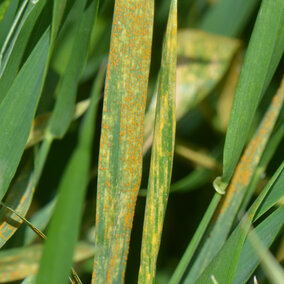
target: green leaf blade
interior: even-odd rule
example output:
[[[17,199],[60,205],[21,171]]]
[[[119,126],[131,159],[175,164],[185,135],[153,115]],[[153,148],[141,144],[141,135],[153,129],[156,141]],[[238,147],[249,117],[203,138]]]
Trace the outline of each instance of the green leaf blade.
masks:
[[[49,28],[44,34],[14,82],[7,95],[0,105],[0,131],[1,135],[0,160],[1,176],[0,181],[0,199],[2,199],[7,190],[9,184],[15,173],[26,143],[29,133],[42,86],[49,45]],[[36,61],[36,67],[34,67]]]
[[[271,1],[263,0],[255,25],[245,58],[237,88],[231,112],[229,124],[225,142],[223,164],[224,165],[223,172],[222,181],[225,187],[231,178],[237,164],[247,138],[250,127],[256,110],[261,97],[271,79],[276,67],[278,64],[284,49],[284,12],[284,5],[283,1]]]

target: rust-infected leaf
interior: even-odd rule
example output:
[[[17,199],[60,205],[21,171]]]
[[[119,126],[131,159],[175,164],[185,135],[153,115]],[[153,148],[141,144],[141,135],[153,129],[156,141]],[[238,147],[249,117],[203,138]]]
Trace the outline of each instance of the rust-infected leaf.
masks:
[[[94,269],[92,283],[119,283],[123,282],[135,204],[140,185],[142,170],[142,158],[143,128],[151,51],[154,0],[116,0],[115,5],[110,49],[104,100],[99,161],[95,243],[98,252],[95,256],[94,263]]]
[[[156,271],[156,265],[161,239],[164,219],[170,187],[173,159],[176,123],[175,116],[176,71],[177,51],[177,0],[172,0],[171,5],[166,34],[164,42],[160,74],[159,79],[158,94],[156,112],[154,136],[150,170],[150,175],[148,185],[147,198],[143,231],[143,235],[141,253],[141,260],[139,274],[138,283],[153,283]]]

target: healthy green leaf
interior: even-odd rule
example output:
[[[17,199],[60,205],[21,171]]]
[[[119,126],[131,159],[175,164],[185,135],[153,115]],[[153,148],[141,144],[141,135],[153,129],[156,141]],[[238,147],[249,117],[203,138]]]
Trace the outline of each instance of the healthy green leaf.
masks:
[[[93,23],[94,17],[86,17],[83,13],[86,1],[80,1],[81,5],[79,7],[77,12],[79,16],[78,17],[77,29],[73,47],[65,73],[61,83],[59,92],[57,96],[57,102],[54,110],[50,119],[49,125],[47,131],[47,135],[56,138],[62,138],[66,132],[71,122],[74,110],[76,95],[77,87],[84,64],[87,56],[88,48],[89,41]],[[96,8],[96,14],[97,12],[97,6]]]
[[[269,250],[267,249],[259,238],[259,237],[255,232],[255,230],[251,230],[250,234],[248,235],[248,239],[255,252],[261,261],[261,265],[265,273],[272,284],[279,284],[284,282],[284,270],[283,268],[278,262]],[[281,207],[284,208],[284,206]]]
[[[226,36],[233,37],[239,36],[246,26],[251,16],[258,4],[259,0],[237,0],[239,1],[231,0],[220,0],[212,6],[203,17],[200,26],[200,28],[212,33],[222,34]]]
[[[60,26],[64,13],[67,0],[54,0],[53,5],[54,5],[53,8],[52,27],[51,36],[51,43],[53,43],[56,38],[57,35],[60,28]]]
[[[21,8],[20,8],[12,26],[3,45],[1,49],[0,58],[0,77],[1,77],[4,71],[13,49],[20,33],[31,12],[34,10],[37,5],[37,3],[33,1],[25,0],[22,4]],[[40,4],[45,2],[46,1],[42,1]]]
[[[5,12],[4,18],[2,20],[0,24],[0,46],[2,47],[3,44],[7,35],[12,24],[18,8],[19,0],[9,1],[11,0],[7,0],[3,2],[5,3],[9,2],[9,5],[6,11]]]
[[[25,51],[31,34],[34,26],[41,13],[45,6],[46,0],[40,0],[36,5],[32,4],[29,4],[29,8],[25,14],[25,19],[21,19],[21,25],[14,28],[16,29],[14,33],[7,36],[7,45],[9,42],[8,50],[2,55],[4,56],[1,65],[0,88],[0,103],[2,102],[13,82],[20,68],[21,61],[23,57]],[[11,39],[8,41],[9,36]]]
[[[284,206],[282,206],[277,209],[258,225],[255,229],[255,231],[265,246],[266,247],[270,247],[275,238],[280,230],[283,226],[284,222]],[[248,240],[246,240],[240,255],[233,282],[231,283],[235,284],[242,283],[246,283],[249,278],[259,263],[259,259],[255,253],[253,248]]]
[[[11,180],[14,175],[25,147],[28,137],[35,111],[39,98],[42,86],[45,67],[48,52],[50,31],[47,29],[36,46],[16,78],[7,95],[0,105],[0,138],[1,142],[0,149],[0,167],[1,171],[0,182],[0,201],[6,192]]]
[[[251,124],[256,110],[260,100],[271,79],[283,53],[284,47],[284,2],[280,0],[273,1],[263,0],[248,47],[234,99],[224,148],[223,169],[223,177],[214,185],[217,190],[224,190],[229,182],[237,164],[246,141]]]
[[[148,183],[147,197],[144,221],[143,230],[140,267],[138,279],[138,283],[153,283],[156,272],[156,265],[161,239],[163,224],[170,187],[173,159],[175,139],[175,103],[176,81],[177,42],[177,0],[172,0],[169,13],[167,29],[164,41],[162,59],[159,80],[158,94],[156,110],[155,125],[150,171],[150,175]]]
[[[97,195],[96,222],[95,244],[98,251],[94,260],[94,269],[92,283],[118,283],[123,282],[132,223],[136,200],[141,180],[142,166],[143,124],[146,99],[151,53],[154,0],[148,0],[116,0],[115,5],[111,41],[105,90],[100,146]]]
[[[39,271],[36,282],[41,284],[48,283],[65,283],[71,270],[73,250],[78,237],[85,194],[87,188],[91,157],[92,141],[94,133],[94,126],[93,122],[95,117],[99,100],[99,96],[104,76],[104,70],[101,71],[97,78],[93,91],[91,104],[83,124],[79,139],[79,143],[73,154],[61,181],[59,188],[59,194],[54,213],[48,232],[48,238],[45,243]],[[81,22],[84,27],[88,23],[93,22],[98,6],[98,1],[94,0],[84,12],[84,17]]]

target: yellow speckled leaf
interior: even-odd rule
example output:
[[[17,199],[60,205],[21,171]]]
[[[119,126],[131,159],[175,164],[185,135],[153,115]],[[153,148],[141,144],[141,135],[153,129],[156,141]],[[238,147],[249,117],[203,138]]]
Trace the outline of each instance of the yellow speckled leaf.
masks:
[[[115,4],[110,51],[105,89],[99,161],[95,244],[98,252],[95,256],[94,263],[94,269],[92,283],[119,283],[123,282],[135,204],[140,185],[142,170],[142,159],[143,125],[147,90],[151,52],[154,0],[116,0]]]
[[[141,260],[138,283],[153,283],[155,277],[156,265],[160,244],[164,219],[167,203],[170,186],[173,158],[175,135],[175,104],[176,82],[177,41],[177,0],[172,0],[171,5],[166,35],[164,43],[159,81],[155,125],[150,172],[147,194],[147,198],[143,232],[141,255]]]

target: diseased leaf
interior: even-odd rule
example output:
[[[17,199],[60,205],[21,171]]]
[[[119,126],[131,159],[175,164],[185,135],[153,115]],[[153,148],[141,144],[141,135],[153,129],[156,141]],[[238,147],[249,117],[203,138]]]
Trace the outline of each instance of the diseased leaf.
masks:
[[[175,137],[175,104],[176,82],[177,41],[177,0],[172,0],[168,20],[167,29],[164,41],[161,66],[159,79],[158,94],[156,110],[155,125],[152,154],[151,158],[150,175],[148,183],[147,197],[144,221],[141,254],[140,271],[139,269],[138,283],[153,283],[156,272],[156,265],[161,239],[163,224],[170,187],[173,160]]]
[[[270,81],[280,60],[284,50],[284,2],[280,0],[273,1],[263,0],[254,28],[245,57],[237,87],[230,116],[229,124],[224,147],[223,168],[223,175],[221,179],[216,180],[214,187],[218,190],[224,191],[232,176],[239,159],[247,138],[253,118],[260,100]]]
[[[5,202],[8,206],[14,208],[17,212],[23,216],[25,216],[30,206],[32,198],[34,192],[33,183],[33,177],[30,163],[28,163],[23,169],[21,173],[14,183],[9,189],[6,195]],[[10,239],[17,230],[23,221],[14,215],[16,214],[11,214],[4,208],[0,206],[0,248]]]
[[[42,245],[39,244],[31,246],[22,248],[16,248],[0,251],[0,283],[4,283],[9,282],[16,281],[37,273],[38,267],[42,252]],[[93,246],[85,242],[81,242],[77,244],[74,257],[74,262],[79,262],[83,260],[91,258],[94,254],[94,250]]]
[[[105,90],[100,146],[97,194],[96,223],[95,244],[98,252],[95,256],[92,283],[119,283],[124,281],[124,276],[133,216],[141,179],[142,167],[143,126],[150,62],[152,37],[154,0],[116,0],[115,5],[110,49]]]

